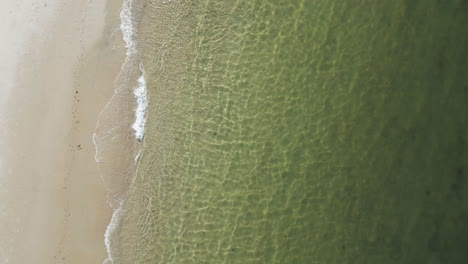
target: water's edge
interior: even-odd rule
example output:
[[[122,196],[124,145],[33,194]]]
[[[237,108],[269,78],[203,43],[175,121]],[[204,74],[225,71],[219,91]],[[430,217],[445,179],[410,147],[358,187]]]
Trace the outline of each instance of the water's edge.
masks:
[[[126,58],[114,83],[114,94],[99,115],[92,141],[95,146],[95,158],[103,181],[108,193],[108,201],[113,213],[104,235],[104,240],[108,256],[104,263],[119,263],[119,242],[118,235],[120,224],[120,219],[126,199],[126,195],[130,181],[135,174],[138,161],[141,154],[142,141],[144,137],[146,118],[146,111],[148,103],[145,76],[138,48],[138,27],[142,6],[141,1],[124,0],[122,6],[120,17],[121,22],[120,27],[126,47]]]

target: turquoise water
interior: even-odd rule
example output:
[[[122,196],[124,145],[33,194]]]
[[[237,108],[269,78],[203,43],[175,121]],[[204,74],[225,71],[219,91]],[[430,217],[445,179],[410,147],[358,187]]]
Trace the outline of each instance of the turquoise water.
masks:
[[[131,185],[120,234],[122,263],[430,263],[468,263],[468,217],[467,154],[468,28],[468,1],[338,0],[295,1],[238,0],[234,1],[172,1],[167,4],[147,2],[142,20],[143,53],[150,101],[144,149],[137,175]]]

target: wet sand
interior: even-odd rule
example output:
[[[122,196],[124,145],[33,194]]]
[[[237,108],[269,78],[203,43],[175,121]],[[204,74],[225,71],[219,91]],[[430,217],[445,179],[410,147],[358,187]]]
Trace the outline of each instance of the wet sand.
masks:
[[[40,2],[31,0],[28,13],[17,8],[17,12],[25,12],[16,16],[16,26],[26,38],[22,47],[14,49],[20,53],[10,56],[15,67],[13,73],[14,84],[8,92],[8,100],[2,101],[2,122],[10,128],[1,130],[2,139],[8,138],[2,156],[0,195],[0,263],[102,263],[107,257],[104,241],[104,233],[112,213],[107,203],[105,190],[94,159],[95,150],[92,139],[98,116],[113,93],[113,83],[123,61],[125,51],[119,27],[119,14],[122,1],[54,1]],[[20,23],[33,23],[33,27],[25,27]]]

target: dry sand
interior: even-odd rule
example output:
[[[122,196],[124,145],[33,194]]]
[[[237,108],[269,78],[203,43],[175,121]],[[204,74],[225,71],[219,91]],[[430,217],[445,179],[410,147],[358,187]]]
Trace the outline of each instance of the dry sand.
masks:
[[[106,201],[106,192],[98,172],[94,158],[95,151],[92,138],[98,115],[113,94],[113,82],[124,60],[124,45],[119,27],[119,14],[122,2],[113,0],[83,0],[51,1],[24,0],[11,2],[18,5],[1,4],[4,11],[6,6],[17,13],[8,25],[10,34],[18,39],[8,42],[10,50],[0,65],[1,77],[8,85],[0,94],[2,130],[0,134],[2,138],[0,172],[0,263],[33,263],[37,264],[66,263],[102,263],[107,257],[104,241],[104,233],[112,213]]]

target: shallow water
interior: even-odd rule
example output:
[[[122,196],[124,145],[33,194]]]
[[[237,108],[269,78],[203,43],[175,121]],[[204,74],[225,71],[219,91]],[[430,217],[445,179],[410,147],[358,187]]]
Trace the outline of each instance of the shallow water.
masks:
[[[466,98],[468,87],[468,3],[464,1],[401,1],[330,0],[308,1],[268,1],[264,0],[208,1],[177,1],[147,3],[142,21],[143,59],[147,79],[149,100],[147,132],[136,178],[132,182],[122,221],[121,242],[121,263],[450,263],[468,263],[468,215]]]

